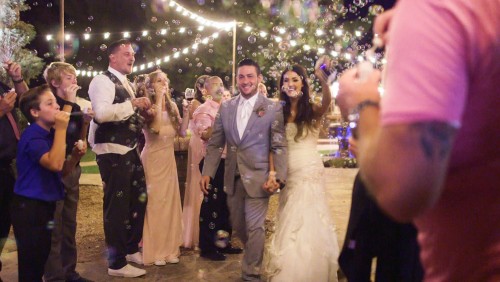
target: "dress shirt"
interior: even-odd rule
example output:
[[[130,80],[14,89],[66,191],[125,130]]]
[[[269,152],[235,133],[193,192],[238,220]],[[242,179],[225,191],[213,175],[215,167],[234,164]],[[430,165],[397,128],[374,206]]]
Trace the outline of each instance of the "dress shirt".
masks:
[[[251,98],[247,99],[240,95],[238,104],[237,115],[237,127],[240,139],[242,138],[248,122],[259,94],[258,93],[254,94]]]
[[[89,95],[95,115],[94,119],[99,123],[125,120],[135,113],[132,103],[128,101],[121,103],[113,104],[115,96],[115,85],[105,74],[100,74],[93,78],[89,86]],[[97,154],[114,153],[123,155],[133,149],[129,147],[113,143],[105,143],[95,144],[95,131],[98,125],[92,121],[90,126],[89,137],[88,139],[93,151]],[[122,84],[130,86],[126,76],[114,69],[110,67],[107,69],[120,80]],[[131,98],[135,98],[135,97],[132,92]]]

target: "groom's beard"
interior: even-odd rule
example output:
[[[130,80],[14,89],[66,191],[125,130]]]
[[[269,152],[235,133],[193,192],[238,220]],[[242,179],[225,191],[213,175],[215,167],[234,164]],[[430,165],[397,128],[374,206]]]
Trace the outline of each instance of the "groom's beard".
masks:
[[[253,96],[258,92],[258,88],[257,85],[252,85],[250,88],[250,92],[248,94],[243,92],[242,87],[239,87],[239,90],[242,96],[246,98],[249,98]]]

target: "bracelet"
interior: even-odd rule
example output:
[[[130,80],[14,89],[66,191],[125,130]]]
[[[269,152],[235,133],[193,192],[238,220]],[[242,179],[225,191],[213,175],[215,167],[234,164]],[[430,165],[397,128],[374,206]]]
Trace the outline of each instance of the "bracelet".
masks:
[[[348,117],[349,122],[353,122],[356,123],[359,121],[359,114],[364,108],[369,107],[374,107],[378,109],[380,108],[379,102],[367,99],[357,104],[357,105],[351,112]]]
[[[16,84],[21,83],[25,80],[24,79],[22,76],[19,80],[16,80],[12,79],[12,82]]]

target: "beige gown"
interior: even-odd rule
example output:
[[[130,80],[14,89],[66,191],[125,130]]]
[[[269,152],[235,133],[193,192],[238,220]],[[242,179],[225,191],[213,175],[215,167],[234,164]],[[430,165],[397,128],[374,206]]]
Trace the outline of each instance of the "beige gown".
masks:
[[[184,228],[183,233],[183,246],[187,248],[195,248],[198,246],[199,238],[199,220],[201,204],[203,199],[203,194],[200,189],[201,171],[200,173],[199,164],[203,156],[203,143],[199,136],[195,134],[195,132],[193,120],[189,120],[189,128],[192,134],[189,142],[188,161],[187,175],[183,208],[183,224]]]
[[[174,153],[174,138],[176,135],[176,131],[173,127],[169,118],[168,112],[163,111],[160,133],[156,134],[150,133],[149,130],[144,130],[146,143],[141,155],[141,159],[145,170],[148,198],[144,225],[143,240],[143,261],[145,265],[152,264],[156,261],[161,260],[169,260],[176,258],[180,255],[180,247],[182,243],[182,212],[177,171]]]

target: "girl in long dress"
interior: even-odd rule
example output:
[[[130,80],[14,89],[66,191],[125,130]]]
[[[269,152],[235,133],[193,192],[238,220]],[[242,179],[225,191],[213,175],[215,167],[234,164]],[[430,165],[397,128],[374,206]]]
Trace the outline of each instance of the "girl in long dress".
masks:
[[[327,76],[318,68],[315,73],[321,84],[323,96],[321,103],[315,103],[309,92],[308,76],[304,68],[299,65],[295,65],[283,71],[280,81],[280,99],[283,104],[284,118],[286,122],[286,136],[288,143],[288,172],[286,185],[279,195],[279,206],[275,231],[266,250],[266,270],[269,281],[338,281],[337,276],[339,247],[330,211],[327,203],[323,175],[323,164],[319,155],[316,150],[321,117],[327,110],[331,101],[331,95],[327,82]],[[270,173],[270,179],[274,174]]]
[[[198,246],[199,238],[199,218],[200,210],[203,198],[203,194],[200,189],[201,173],[199,169],[199,164],[203,156],[203,143],[199,135],[191,134],[188,151],[188,163],[183,206],[182,219],[184,228],[183,233],[183,246],[187,248],[195,248]],[[195,98],[191,103],[189,114],[189,129],[192,133],[196,130],[192,119],[194,111],[204,102],[204,86],[205,80],[210,76],[206,75],[202,75],[196,80],[195,87]]]
[[[167,75],[159,70],[148,75],[149,80],[146,84],[149,92],[154,94],[153,100],[156,113],[148,128],[143,130],[146,141],[141,157],[145,172],[148,198],[144,225],[143,240],[143,261],[145,265],[152,264],[160,266],[170,263],[179,263],[180,247],[182,243],[182,212],[176,163],[174,153],[174,138],[177,134],[184,137],[187,127],[187,120],[181,120],[176,104],[171,100]],[[184,115],[188,115],[188,108],[184,106]]]

